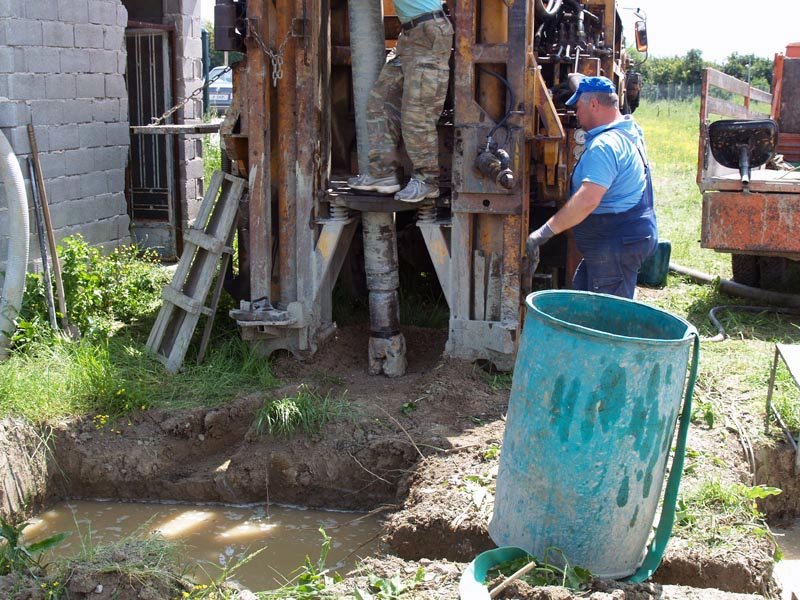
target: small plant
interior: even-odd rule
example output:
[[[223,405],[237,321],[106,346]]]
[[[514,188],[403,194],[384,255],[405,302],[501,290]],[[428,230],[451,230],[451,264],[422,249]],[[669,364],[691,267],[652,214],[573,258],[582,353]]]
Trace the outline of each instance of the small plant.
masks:
[[[482,458],[486,461],[494,460],[498,459],[500,455],[501,449],[500,445],[496,443],[491,443],[483,453]]]
[[[415,401],[410,401],[401,405],[400,410],[401,414],[405,416],[410,416],[413,412],[417,410],[418,406]]]
[[[260,597],[266,600],[316,600],[326,595],[326,590],[331,586],[343,580],[337,572],[331,575],[325,565],[332,541],[331,537],[327,535],[324,529],[320,528],[319,531],[323,538],[320,555],[316,563],[312,563],[309,557],[306,557],[304,566],[300,568],[292,579],[276,591],[261,593]]]
[[[369,585],[367,590],[357,588],[354,592],[355,600],[394,600],[399,598],[404,594],[412,590],[420,583],[424,580],[425,573],[421,565],[417,570],[412,578],[405,580],[398,576],[394,576],[390,578],[380,578],[375,575],[370,575],[368,579]]]
[[[41,562],[41,556],[43,552],[57,545],[66,537],[67,533],[59,533],[29,545],[24,543],[22,538],[23,530],[30,524],[26,522],[15,525],[0,517],[0,536],[5,542],[0,548],[0,576],[15,573],[30,575],[35,577],[43,573],[45,567]]]
[[[696,424],[702,423],[709,429],[713,428],[717,420],[716,409],[712,402],[708,401],[701,401],[696,403],[692,410],[691,421]]]
[[[323,396],[316,390],[311,388],[305,384],[300,384],[296,396],[288,396],[277,400],[267,399],[257,413],[252,429],[261,436],[265,433],[278,437],[289,437],[299,430],[307,434],[318,433],[325,424],[343,416],[349,411],[349,405],[343,397],[331,397],[330,393]]]
[[[536,563],[535,567],[525,575],[521,576],[520,580],[532,586],[561,586],[576,591],[585,589],[591,582],[593,577],[590,571],[582,567],[571,565],[564,554],[560,549],[551,547],[546,549],[542,561],[529,555],[499,564],[489,570],[487,574],[487,583],[501,577],[506,578],[527,565],[532,561]],[[564,565],[562,567],[557,566],[554,562]]]
[[[758,508],[757,500],[782,493],[780,489],[764,485],[750,486],[738,483],[725,483],[714,480],[704,482],[695,490],[689,493],[678,501],[676,513],[675,532],[682,537],[695,540],[713,546],[736,544],[737,540],[747,535],[762,537],[770,533],[764,522],[764,516]]]

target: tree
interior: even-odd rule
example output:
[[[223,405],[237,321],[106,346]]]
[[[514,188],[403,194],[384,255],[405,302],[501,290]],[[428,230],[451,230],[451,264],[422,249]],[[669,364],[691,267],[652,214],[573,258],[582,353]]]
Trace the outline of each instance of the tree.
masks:
[[[757,57],[753,54],[741,55],[735,52],[726,58],[721,68],[723,72],[744,81],[748,81],[752,86],[764,89],[769,91],[772,80],[773,61],[767,58]]]

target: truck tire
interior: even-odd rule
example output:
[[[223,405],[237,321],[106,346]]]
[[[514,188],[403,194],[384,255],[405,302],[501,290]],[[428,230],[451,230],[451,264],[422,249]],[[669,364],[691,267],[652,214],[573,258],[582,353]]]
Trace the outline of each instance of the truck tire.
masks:
[[[754,255],[740,254],[732,254],[731,257],[733,280],[737,283],[748,286],[759,287],[761,282],[759,264],[759,257]]]
[[[796,293],[800,292],[800,262],[794,261],[784,257],[759,257],[759,276],[761,288],[789,293]]]

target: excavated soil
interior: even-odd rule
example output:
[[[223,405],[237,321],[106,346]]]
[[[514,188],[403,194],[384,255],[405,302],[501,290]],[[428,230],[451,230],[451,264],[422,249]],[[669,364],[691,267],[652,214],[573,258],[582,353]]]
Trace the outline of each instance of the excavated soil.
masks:
[[[426,576],[409,598],[457,598],[457,581],[466,563],[494,545],[487,533],[492,497],[467,491],[466,478],[493,479],[498,459],[486,450],[502,441],[508,389],[499,389],[495,378],[470,363],[442,358],[446,331],[406,328],[409,367],[406,376],[396,379],[369,376],[366,370],[367,328],[356,326],[338,330],[312,362],[300,363],[287,357],[276,360],[275,371],[283,387],[237,399],[221,409],[151,410],[98,428],[91,416],[60,426],[53,437],[56,460],[50,464],[49,498],[108,498],[124,500],[177,500],[185,502],[274,502],[321,508],[379,511],[385,513],[385,554],[367,560],[362,574],[354,574],[341,585],[352,592],[367,574],[412,574],[422,565]],[[597,582],[590,598],[696,597],[699,591],[675,586],[689,586],[745,593],[774,594],[770,542],[765,539],[749,546],[710,553],[674,537],[653,585],[629,587]],[[299,384],[308,384],[323,393],[346,396],[352,408],[352,417],[327,425],[319,435],[280,439],[258,435],[251,429],[256,412],[265,399],[294,395]],[[726,463],[725,473],[733,480],[748,481],[749,470],[736,440],[724,430],[693,426],[690,438],[692,448],[714,447],[714,455]],[[564,588],[529,588],[520,583],[502,598],[570,598]],[[726,597],[722,591],[707,591],[717,596]]]

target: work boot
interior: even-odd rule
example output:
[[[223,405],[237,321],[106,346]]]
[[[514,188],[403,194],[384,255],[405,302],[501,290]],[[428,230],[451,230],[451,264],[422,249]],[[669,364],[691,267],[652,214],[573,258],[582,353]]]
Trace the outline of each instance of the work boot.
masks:
[[[394,199],[410,203],[417,203],[427,198],[438,198],[440,193],[438,185],[434,183],[428,183],[418,179],[412,178],[404,189],[395,194]]]
[[[394,193],[401,189],[400,181],[397,174],[393,174],[381,177],[376,177],[367,173],[355,176],[348,179],[348,184],[351,189],[363,191],[372,191],[384,194],[389,194]]]

